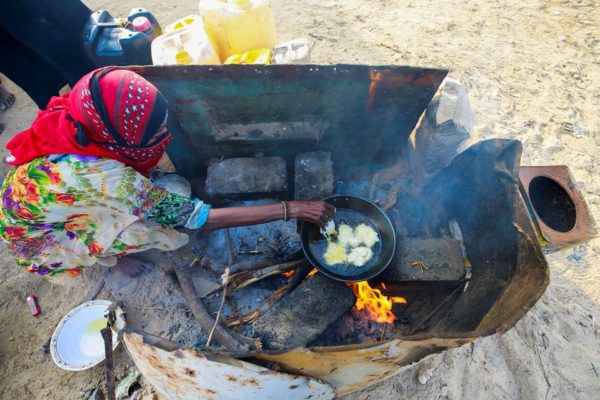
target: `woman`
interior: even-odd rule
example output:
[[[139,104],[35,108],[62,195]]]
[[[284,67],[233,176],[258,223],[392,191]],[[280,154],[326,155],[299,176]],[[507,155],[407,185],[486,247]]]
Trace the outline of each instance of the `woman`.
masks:
[[[117,257],[154,248],[167,251],[176,249],[187,243],[188,236],[172,228],[185,226],[190,229],[214,229],[264,223],[280,219],[297,218],[323,226],[335,211],[331,205],[320,201],[279,203],[265,206],[212,209],[201,201],[188,199],[155,186],[146,176],[158,162],[171,138],[167,128],[167,102],[157,89],[142,77],[128,70],[109,67],[88,73],[76,84],[71,92],[60,97],[53,97],[45,110],[39,112],[31,128],[17,135],[6,145],[10,152],[6,162],[16,167],[7,176],[2,186],[0,214],[0,234],[19,264],[27,270],[52,279],[67,276],[78,276],[83,269],[94,264],[113,265],[117,263]]]

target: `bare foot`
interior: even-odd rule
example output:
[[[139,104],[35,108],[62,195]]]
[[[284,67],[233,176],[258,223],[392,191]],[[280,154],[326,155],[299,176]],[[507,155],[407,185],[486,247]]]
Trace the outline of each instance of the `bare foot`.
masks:
[[[133,278],[137,277],[141,275],[150,271],[155,265],[151,262],[145,261],[141,259],[137,258],[133,256],[125,256],[119,259],[115,267],[113,267],[114,272],[126,277]]]
[[[15,95],[13,93],[9,92],[2,82],[0,82],[0,110],[4,111],[11,107],[14,103],[16,99]]]

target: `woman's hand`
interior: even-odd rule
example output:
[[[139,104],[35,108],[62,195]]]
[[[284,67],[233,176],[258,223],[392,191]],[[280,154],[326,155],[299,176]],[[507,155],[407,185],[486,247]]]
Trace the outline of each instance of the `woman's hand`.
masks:
[[[278,220],[284,218],[284,210],[281,203],[271,204],[272,205],[258,206],[235,207],[216,209],[211,209],[208,215],[208,219],[202,229],[209,230],[224,228],[237,227],[260,224]],[[335,207],[330,204],[323,201],[289,201],[289,217],[302,220],[316,224],[322,227],[331,219],[335,211]]]
[[[331,219],[335,212],[335,207],[332,205],[324,201],[290,201],[289,204],[290,217],[293,218],[298,219],[324,227],[329,220]]]

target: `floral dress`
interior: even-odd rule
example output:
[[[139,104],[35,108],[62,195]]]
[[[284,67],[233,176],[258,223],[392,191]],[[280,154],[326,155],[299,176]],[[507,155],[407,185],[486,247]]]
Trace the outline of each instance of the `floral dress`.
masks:
[[[115,256],[138,252],[153,248],[166,251],[176,249],[188,243],[188,236],[172,228],[178,226],[183,226],[198,207],[198,202],[172,193],[154,184],[132,168],[114,160],[87,156],[61,155],[38,158],[11,171],[4,181],[1,192],[0,223],[0,238],[7,243],[18,264],[28,271],[51,279],[64,276],[80,276],[82,269],[98,262],[108,265],[116,263]]]

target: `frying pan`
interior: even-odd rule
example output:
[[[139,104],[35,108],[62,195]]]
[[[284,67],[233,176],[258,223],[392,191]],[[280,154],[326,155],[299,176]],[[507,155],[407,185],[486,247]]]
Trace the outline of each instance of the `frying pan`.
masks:
[[[303,221],[301,225],[301,238],[303,251],[307,259],[318,271],[335,280],[355,282],[371,279],[383,271],[390,263],[394,255],[396,244],[395,232],[392,224],[387,215],[378,207],[369,201],[356,196],[344,195],[335,195],[324,200],[336,207],[336,213],[333,218],[336,225],[344,223],[354,227],[364,222],[377,231],[380,241],[372,248],[374,255],[363,267],[357,267],[352,265],[340,264],[330,266],[323,260],[323,254],[327,245],[327,241],[321,233],[319,226]]]

